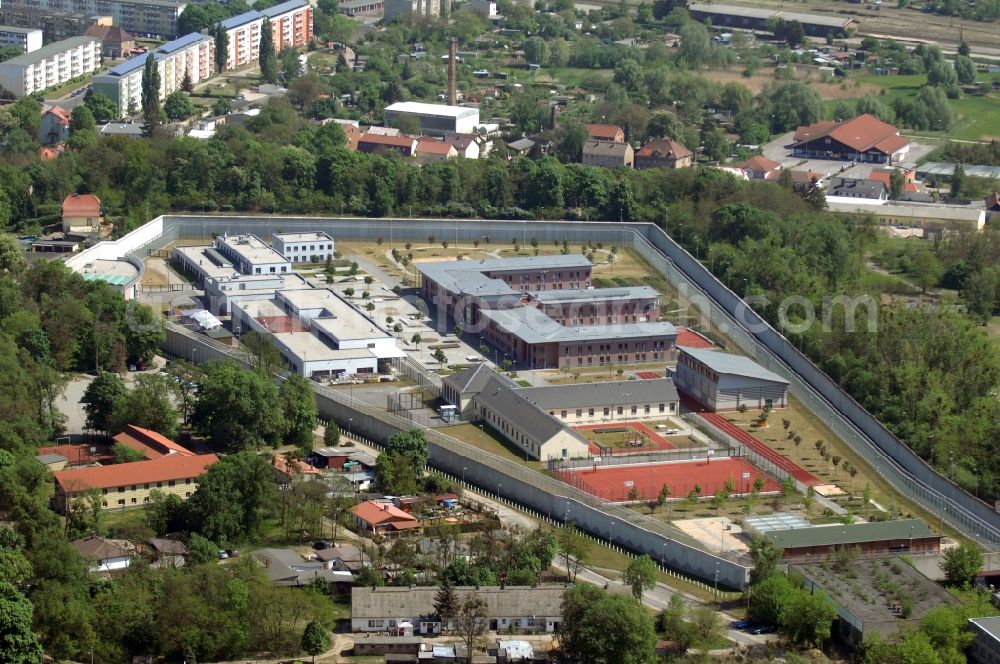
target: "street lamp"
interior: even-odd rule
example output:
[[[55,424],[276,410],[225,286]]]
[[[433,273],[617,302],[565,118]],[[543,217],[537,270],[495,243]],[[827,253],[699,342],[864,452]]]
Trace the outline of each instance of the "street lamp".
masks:
[[[353,437],[352,428],[352,424],[353,418],[348,418],[348,427],[349,437]]]
[[[467,468],[466,466],[463,466],[462,471],[462,483],[465,484],[465,475]]]
[[[479,424],[480,435],[479,440],[479,446],[481,453],[483,450],[483,438],[484,426],[483,424]]]

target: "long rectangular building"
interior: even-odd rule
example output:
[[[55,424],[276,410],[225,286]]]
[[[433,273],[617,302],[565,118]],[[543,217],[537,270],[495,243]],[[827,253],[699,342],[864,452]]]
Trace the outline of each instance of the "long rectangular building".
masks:
[[[0,85],[19,97],[30,95],[66,83],[71,79],[89,74],[97,70],[100,65],[101,43],[90,37],[72,37],[0,63]]]
[[[825,37],[829,34],[839,37],[845,36],[859,26],[858,18],[851,17],[826,16],[822,15],[715,3],[692,3],[687,6],[691,17],[698,21],[710,20],[716,28],[739,28],[751,30],[771,30],[773,21],[782,20],[801,23],[805,33],[814,36]]]
[[[214,38],[200,33],[194,32],[160,46],[149,53],[135,57],[110,69],[107,73],[94,77],[92,87],[94,91],[104,94],[117,104],[120,118],[132,115],[142,108],[142,77],[148,55],[152,55],[156,62],[160,77],[159,100],[164,100],[167,95],[180,89],[187,74],[194,85],[211,77],[214,72]]]
[[[714,412],[737,410],[741,405],[751,409],[782,408],[788,405],[788,381],[745,357],[722,352],[695,348],[681,347],[675,371],[675,381],[679,390]]]
[[[30,9],[39,18],[47,16],[56,17],[69,13],[89,16],[111,16],[114,24],[131,33],[141,36],[149,35],[164,38],[174,38],[177,33],[177,20],[187,3],[180,0],[3,0],[4,7],[9,10]]]
[[[53,13],[52,11],[24,5],[12,6],[7,2],[1,2],[0,7],[0,23],[9,26],[25,29],[37,29],[42,31],[44,42],[53,42],[84,34],[93,23],[93,17],[83,13],[73,12]]]
[[[306,48],[313,37],[313,9],[307,0],[287,0],[287,1],[262,10],[252,10],[225,20],[221,24],[228,34],[228,56],[226,69],[235,69],[256,63],[259,59],[260,42],[264,20],[270,20],[272,28],[272,35],[276,52],[291,48]]]

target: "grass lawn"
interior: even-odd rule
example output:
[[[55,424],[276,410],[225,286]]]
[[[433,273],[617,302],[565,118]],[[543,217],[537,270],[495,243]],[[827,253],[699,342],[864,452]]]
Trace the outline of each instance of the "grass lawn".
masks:
[[[543,471],[543,464],[536,460],[525,460],[523,452],[517,447],[507,441],[499,432],[487,425],[483,425],[481,430],[478,425],[464,423],[436,429],[442,433],[482,450],[518,463],[539,472]]]

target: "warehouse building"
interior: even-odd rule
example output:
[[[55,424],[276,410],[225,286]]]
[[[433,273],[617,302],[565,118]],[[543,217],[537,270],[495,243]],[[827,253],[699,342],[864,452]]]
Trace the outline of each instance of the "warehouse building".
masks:
[[[674,379],[679,390],[713,412],[737,410],[742,404],[750,409],[783,408],[788,406],[788,381],[745,357],[711,350],[682,347],[679,352]]]
[[[19,98],[41,92],[47,89],[62,85],[75,78],[93,73],[100,66],[101,46],[99,41],[91,37],[70,37],[0,63],[0,85]]]
[[[408,117],[416,118],[420,125],[420,133],[429,136],[442,137],[450,133],[470,134],[475,133],[480,125],[479,109],[475,108],[418,102],[396,102],[386,107],[384,113],[385,124],[392,127],[399,118]]]
[[[687,8],[692,18],[697,21],[710,20],[714,27],[738,28],[752,30],[770,31],[773,27],[773,22],[780,20],[800,22],[805,33],[812,36],[825,37],[830,33],[835,37],[843,37],[858,28],[860,24],[857,18],[832,16],[713,3],[690,3]]]
[[[163,101],[170,93],[180,90],[187,74],[193,84],[197,84],[210,78],[214,72],[214,38],[195,32],[160,46],[145,54],[139,55],[113,67],[107,73],[93,77],[92,90],[107,96],[117,105],[120,118],[137,113],[142,107],[142,78],[147,59],[150,54],[154,57],[160,78],[159,100]]]
[[[764,532],[763,536],[782,549],[784,560],[800,562],[823,560],[842,548],[856,548],[864,556],[874,556],[898,554],[931,554],[940,552],[941,535],[933,533],[924,522],[918,519],[902,519],[893,521],[858,523],[848,525],[840,524]]]
[[[800,127],[794,132],[792,151],[793,156],[805,159],[820,159],[868,163],[891,164],[900,162],[909,151],[910,140],[900,135],[899,129],[868,114],[864,114],[846,121],[820,121],[810,125]]]

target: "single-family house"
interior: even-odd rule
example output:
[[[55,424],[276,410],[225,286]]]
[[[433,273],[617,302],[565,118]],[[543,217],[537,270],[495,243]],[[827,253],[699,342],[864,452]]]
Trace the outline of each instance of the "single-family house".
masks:
[[[300,459],[290,459],[283,455],[274,455],[271,463],[279,482],[289,482],[298,477],[305,479],[315,479],[321,476],[321,472],[313,466]]]
[[[852,202],[875,204],[883,204],[888,201],[888,190],[884,183],[876,180],[836,177],[831,180],[826,192],[827,203],[854,203]]]
[[[175,539],[163,538],[151,538],[148,542],[148,548],[154,565],[162,567],[179,567],[185,565],[185,560],[189,554],[189,551],[183,542]]]
[[[780,163],[766,158],[760,155],[756,155],[740,163],[736,164],[737,167],[742,168],[750,180],[777,180],[782,167]]]
[[[51,145],[65,141],[69,136],[70,113],[58,106],[53,106],[44,112],[41,116],[38,134],[38,140],[43,145]]]
[[[74,540],[70,543],[89,563],[90,572],[110,572],[122,570],[129,567],[136,548],[128,542],[103,538],[94,533],[85,538]]]
[[[95,228],[103,222],[100,199],[92,194],[79,194],[73,193],[64,199],[62,207],[62,233],[69,233],[75,228]]]
[[[311,463],[316,468],[342,470],[351,453],[347,450],[335,447],[321,447],[313,450],[310,456]]]
[[[636,169],[649,168],[668,168],[673,169],[689,167],[694,163],[693,152],[681,144],[669,139],[663,138],[651,141],[644,145],[635,155],[635,165]]]
[[[115,59],[123,57],[125,52],[133,50],[136,45],[135,36],[118,26],[95,24],[89,27],[85,33],[86,36],[93,37],[101,42],[101,49],[103,57]]]
[[[344,570],[356,575],[360,574],[364,568],[371,565],[371,558],[358,547],[352,544],[344,544],[316,551],[316,558],[332,569]]]
[[[265,576],[276,586],[286,587],[307,586],[319,581],[335,586],[341,591],[345,591],[354,582],[354,576],[349,571],[332,569],[324,562],[317,560],[306,560],[296,551],[292,549],[265,548],[253,552],[251,556],[263,566]]]
[[[398,508],[390,501],[369,500],[356,505],[349,510],[353,516],[355,524],[359,530],[372,535],[379,534],[391,536],[412,533],[418,533],[422,528],[422,523],[415,517]]]
[[[618,126],[606,124],[586,124],[584,126],[588,133],[589,138],[595,140],[608,141],[620,143],[625,142],[625,135],[623,129]]]
[[[421,137],[417,143],[414,155],[418,160],[424,163],[443,161],[456,158],[459,156],[457,151],[453,145],[447,142],[428,137]]]

